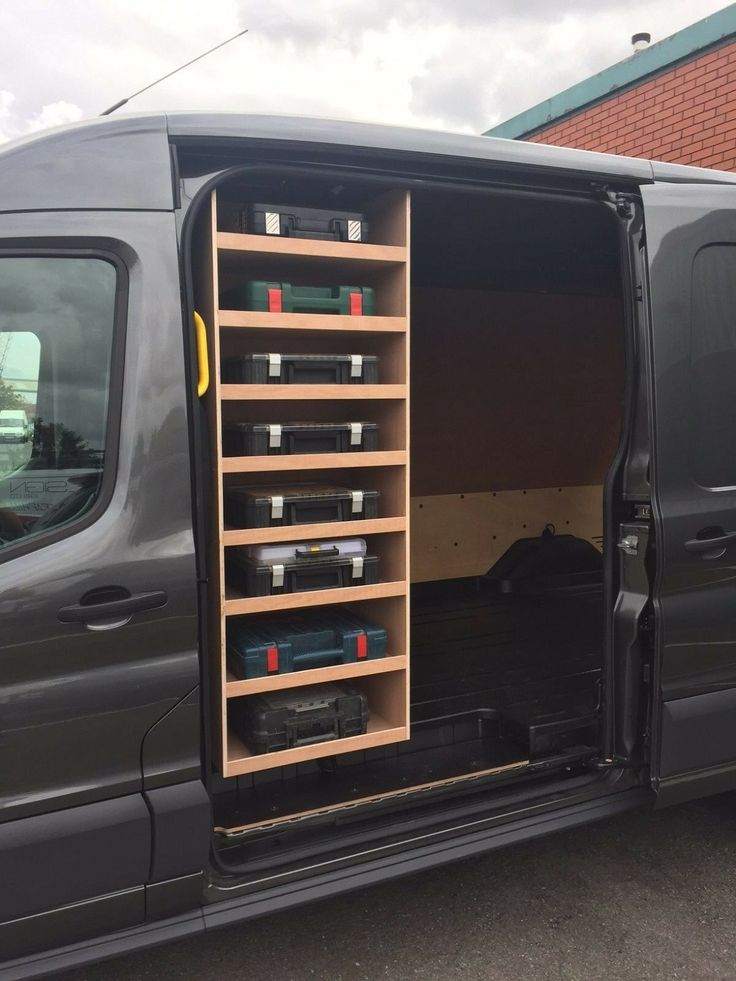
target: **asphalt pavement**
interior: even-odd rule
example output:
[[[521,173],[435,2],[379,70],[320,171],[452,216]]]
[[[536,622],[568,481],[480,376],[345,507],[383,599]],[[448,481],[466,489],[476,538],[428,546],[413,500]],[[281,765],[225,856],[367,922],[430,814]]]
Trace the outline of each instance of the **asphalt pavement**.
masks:
[[[381,979],[436,981],[538,981],[620,981],[736,979],[736,793],[657,812],[636,812],[585,828],[510,848],[472,860],[211,934],[55,976],[56,981],[240,981],[377,981]]]

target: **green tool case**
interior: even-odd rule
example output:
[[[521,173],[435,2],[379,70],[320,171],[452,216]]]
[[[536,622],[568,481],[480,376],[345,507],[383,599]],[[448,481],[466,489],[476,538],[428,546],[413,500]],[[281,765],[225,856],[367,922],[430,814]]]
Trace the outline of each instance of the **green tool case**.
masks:
[[[350,286],[298,286],[283,282],[249,281],[240,289],[238,298],[242,308],[249,310],[282,313],[314,313],[361,316],[373,316],[375,309],[374,289],[370,287]]]

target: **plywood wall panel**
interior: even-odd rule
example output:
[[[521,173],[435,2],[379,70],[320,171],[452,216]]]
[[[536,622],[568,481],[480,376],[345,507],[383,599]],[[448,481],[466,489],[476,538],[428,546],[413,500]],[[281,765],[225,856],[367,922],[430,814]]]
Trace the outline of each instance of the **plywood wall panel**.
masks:
[[[415,289],[412,294],[413,339],[411,357],[412,409],[412,496],[601,484],[614,454],[619,435],[623,386],[623,329],[620,303],[616,298],[430,289]]]

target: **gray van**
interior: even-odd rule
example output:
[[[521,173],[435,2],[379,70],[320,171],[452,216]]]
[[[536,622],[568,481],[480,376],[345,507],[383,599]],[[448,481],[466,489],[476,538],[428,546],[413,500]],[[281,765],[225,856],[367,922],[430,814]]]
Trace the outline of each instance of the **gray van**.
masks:
[[[212,113],[109,117],[5,145],[0,152],[0,349],[9,336],[33,427],[28,443],[0,450],[0,977],[27,978],[166,942],[640,807],[657,807],[736,788],[736,453],[736,175],[503,140],[302,119]],[[254,591],[230,577],[241,552],[283,543],[333,554],[346,539],[363,541],[379,572],[369,583],[360,557],[349,578],[285,590],[283,567],[267,566]],[[385,639],[375,658],[341,654],[291,671],[272,637],[307,614],[327,631],[357,616]],[[278,353],[379,359],[376,384],[232,379],[224,364]],[[377,446],[282,454],[283,432],[293,422],[377,427]],[[287,524],[282,500],[296,480],[347,488],[354,510]],[[308,208],[365,221],[365,237],[285,233],[279,217]],[[289,286],[375,295],[375,311],[282,307]],[[260,491],[269,517],[261,527],[231,517],[232,496]],[[294,719],[307,703],[319,716],[281,746],[276,716],[285,707]],[[360,701],[364,718],[325,723],[341,684]],[[237,658],[260,630],[267,668],[238,675]],[[267,433],[266,451],[228,448],[243,427]],[[249,742],[247,727],[257,715],[271,742]],[[379,494],[377,515],[361,512],[367,491]],[[267,218],[263,229],[248,222],[263,201]]]

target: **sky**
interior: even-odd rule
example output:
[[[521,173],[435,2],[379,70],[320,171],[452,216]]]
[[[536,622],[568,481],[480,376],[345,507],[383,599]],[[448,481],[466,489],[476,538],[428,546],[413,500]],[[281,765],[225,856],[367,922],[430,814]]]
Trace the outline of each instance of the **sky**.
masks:
[[[252,0],[2,0],[0,7],[0,141],[100,113],[106,107],[244,27],[250,31],[229,46],[133,100],[123,111],[200,109],[313,115],[470,132],[482,131],[631,55],[631,34],[650,31],[653,43],[729,5],[720,0]]]

